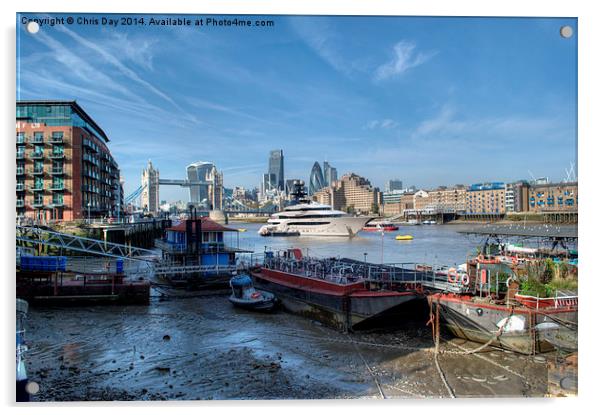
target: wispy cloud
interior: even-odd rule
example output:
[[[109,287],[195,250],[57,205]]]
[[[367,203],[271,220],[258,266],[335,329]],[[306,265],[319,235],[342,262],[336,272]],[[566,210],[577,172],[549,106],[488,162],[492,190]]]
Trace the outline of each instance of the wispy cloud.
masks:
[[[326,18],[313,19],[299,18],[293,18],[289,20],[293,29],[312,50],[323,60],[335,70],[346,75],[350,75],[352,66],[344,59],[338,46],[341,42],[340,36]]]
[[[131,99],[135,99],[136,101],[140,101],[139,97],[132,93],[129,89],[105,74],[66,47],[60,42],[42,31],[39,31],[34,38],[49,48],[53,52],[51,57],[69,70],[66,73],[74,76],[85,83],[90,84],[101,85],[105,88],[121,93]]]
[[[566,128],[554,117],[532,116],[518,114],[478,117],[465,117],[455,108],[449,104],[444,106],[432,117],[421,121],[409,134],[410,139],[432,146],[436,142],[453,147],[459,145],[465,145],[473,149],[504,149],[512,145],[528,142],[535,143],[544,139],[548,144],[568,140],[576,140],[574,132]]]
[[[79,44],[97,53],[108,63],[114,67],[123,75],[133,81],[141,85],[151,92],[169,102],[175,106],[178,106],[172,98],[149,82],[143,79],[134,71],[129,68],[112,54],[97,44],[86,39],[63,26],[57,26],[57,30],[61,31],[69,36]]]
[[[121,57],[125,60],[127,60],[151,72],[154,68],[154,60],[157,47],[159,40],[149,36],[134,36],[130,34],[121,32],[109,31],[105,34],[106,39],[103,43],[103,48],[111,50],[113,54]]]
[[[435,56],[439,52],[435,51],[421,52],[415,52],[416,44],[410,41],[402,40],[393,46],[393,56],[392,60],[378,67],[374,74],[374,79],[377,81],[382,81],[402,75],[410,69],[425,63]]]
[[[391,119],[386,118],[388,119],[377,120],[373,120],[367,123],[365,127],[364,128],[369,130],[382,129],[389,130],[397,128],[399,125],[399,123]]]

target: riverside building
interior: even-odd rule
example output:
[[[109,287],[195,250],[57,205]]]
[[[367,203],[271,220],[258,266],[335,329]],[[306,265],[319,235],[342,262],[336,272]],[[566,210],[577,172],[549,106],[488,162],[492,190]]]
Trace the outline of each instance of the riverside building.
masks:
[[[372,187],[370,181],[354,173],[344,174],[339,180],[334,182],[329,186],[324,188],[313,195],[313,199],[319,203],[330,205],[334,209],[348,211],[352,213],[365,214],[378,213],[381,204],[382,194],[378,188]]]
[[[506,209],[505,192],[505,184],[501,182],[493,182],[491,183],[480,183],[471,185],[467,190],[466,209],[466,214],[476,214],[501,215],[505,214]]]
[[[577,182],[570,182],[566,183],[552,183],[531,185],[528,190],[528,201],[529,211],[537,213],[552,212],[577,212],[578,208],[578,186]]]
[[[38,220],[61,220],[70,221],[91,217],[118,216],[123,207],[119,168],[108,147],[109,138],[96,122],[90,117],[76,101],[16,101],[16,213],[18,217],[26,217]]]

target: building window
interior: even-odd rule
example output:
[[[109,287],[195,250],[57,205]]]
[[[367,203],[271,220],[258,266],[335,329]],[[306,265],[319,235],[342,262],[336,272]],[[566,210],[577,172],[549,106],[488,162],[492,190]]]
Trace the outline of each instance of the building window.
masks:
[[[58,205],[62,205],[63,203],[63,194],[61,193],[57,193],[53,194],[53,204]]]
[[[44,133],[42,132],[34,132],[34,136],[33,141],[35,143],[43,143],[44,141]]]
[[[34,205],[42,205],[43,203],[43,196],[41,193],[37,193],[35,194],[34,195]]]

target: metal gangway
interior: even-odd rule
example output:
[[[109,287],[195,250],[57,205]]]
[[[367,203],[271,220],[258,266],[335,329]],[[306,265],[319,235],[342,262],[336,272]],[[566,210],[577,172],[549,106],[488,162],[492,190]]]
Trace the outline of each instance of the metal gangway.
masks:
[[[157,258],[157,252],[151,250],[128,245],[118,244],[90,238],[64,233],[54,231],[44,227],[16,225],[16,241],[21,242],[20,246],[26,246],[26,244],[51,246],[61,249],[108,257],[144,261],[151,261]]]
[[[129,245],[118,244],[54,231],[44,227],[16,225],[16,238],[18,250],[30,250],[30,245],[37,246],[42,245],[55,247],[65,250],[79,252],[100,257],[106,257],[147,263],[146,271],[156,276],[169,275],[181,275],[205,272],[234,272],[241,269],[241,265],[208,264],[188,265],[173,264],[165,262],[157,251],[137,247]],[[94,262],[89,259],[84,262]]]

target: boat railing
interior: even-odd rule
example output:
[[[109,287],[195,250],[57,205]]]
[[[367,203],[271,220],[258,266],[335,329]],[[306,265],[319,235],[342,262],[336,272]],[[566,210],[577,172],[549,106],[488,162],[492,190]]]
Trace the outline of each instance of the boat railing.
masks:
[[[543,297],[518,294],[515,298],[522,304],[530,308],[533,308],[537,310],[542,309],[547,309],[552,308],[556,309],[563,308],[578,308],[578,295],[564,295],[557,292],[554,297]]]
[[[333,258],[321,259],[306,257],[300,259],[277,256],[264,256],[263,261],[249,262],[256,265],[260,263],[265,268],[311,278],[330,281],[340,284],[347,284],[362,281],[379,289],[394,289],[401,284],[405,284],[427,288],[456,292],[468,292],[469,288],[458,281],[452,284],[447,278],[447,274],[441,275],[437,272],[439,268],[420,269],[415,263],[375,264],[346,259]]]

